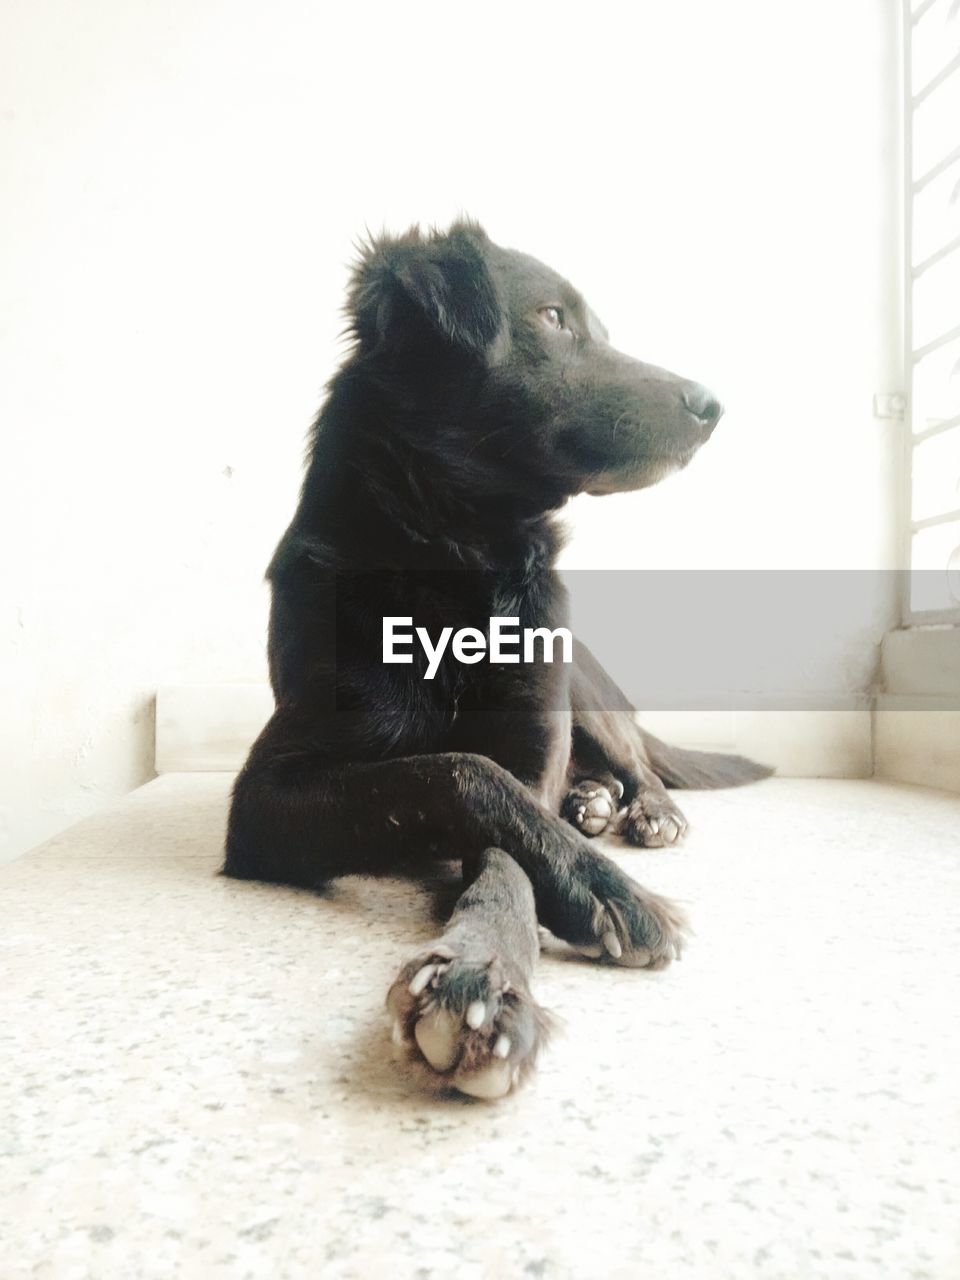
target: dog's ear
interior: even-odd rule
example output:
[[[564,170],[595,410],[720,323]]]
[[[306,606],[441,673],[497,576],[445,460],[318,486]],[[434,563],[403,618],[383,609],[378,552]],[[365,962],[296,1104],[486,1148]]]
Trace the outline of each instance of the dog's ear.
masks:
[[[485,259],[485,246],[489,243],[482,229],[474,224],[458,223],[445,233],[423,238],[416,227],[399,238],[380,238],[364,247],[353,275],[348,304],[351,326],[361,344],[372,345],[389,340],[402,342],[424,336],[438,336],[451,346],[479,354],[486,350],[500,332],[503,314],[495,285]]]

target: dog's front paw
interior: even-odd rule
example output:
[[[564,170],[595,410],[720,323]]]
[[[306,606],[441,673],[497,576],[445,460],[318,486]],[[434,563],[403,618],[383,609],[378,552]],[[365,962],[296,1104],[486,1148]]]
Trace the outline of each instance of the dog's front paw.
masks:
[[[680,957],[689,928],[685,914],[677,904],[640,886],[618,868],[614,861],[604,858],[593,861],[587,874],[577,879],[577,894],[568,904],[569,919],[564,936],[584,955],[630,967],[661,968]]]
[[[688,829],[688,822],[668,794],[652,789],[641,789],[625,810],[620,827],[620,833],[628,843],[649,848],[675,845],[682,840]]]
[[[499,1099],[514,1089],[529,1075],[550,1029],[550,1016],[536,1004],[526,986],[507,979],[498,957],[468,961],[442,940],[403,965],[387,996],[387,1006],[394,1019],[393,1040],[405,1050],[408,1060],[422,1071],[433,1086],[448,1087],[477,1098]]]
[[[590,837],[598,835],[608,828],[617,814],[618,804],[623,795],[624,789],[622,783],[612,779],[610,787],[595,781],[581,780],[568,792],[561,805],[561,816],[585,835]]]

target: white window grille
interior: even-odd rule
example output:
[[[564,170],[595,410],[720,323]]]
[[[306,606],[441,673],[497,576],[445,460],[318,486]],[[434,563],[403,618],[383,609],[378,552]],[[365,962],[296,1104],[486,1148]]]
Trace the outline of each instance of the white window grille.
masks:
[[[905,530],[909,588],[904,605],[904,624],[960,623],[960,0],[903,0],[905,351],[908,403],[905,427]]]

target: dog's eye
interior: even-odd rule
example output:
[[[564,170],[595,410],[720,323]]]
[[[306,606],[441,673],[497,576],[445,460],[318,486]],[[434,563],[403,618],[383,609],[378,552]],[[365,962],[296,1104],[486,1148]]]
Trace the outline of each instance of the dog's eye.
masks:
[[[540,308],[539,314],[550,327],[558,331],[562,331],[565,327],[563,311],[559,308],[554,306]]]

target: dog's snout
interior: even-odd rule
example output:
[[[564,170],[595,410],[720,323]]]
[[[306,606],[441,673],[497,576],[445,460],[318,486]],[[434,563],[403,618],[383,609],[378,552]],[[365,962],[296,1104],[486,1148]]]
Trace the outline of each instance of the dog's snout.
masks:
[[[686,408],[709,432],[713,430],[723,413],[723,407],[721,403],[709,389],[699,384],[690,383],[685,389],[682,395],[682,399]]]

